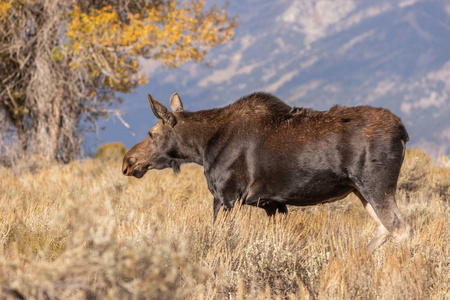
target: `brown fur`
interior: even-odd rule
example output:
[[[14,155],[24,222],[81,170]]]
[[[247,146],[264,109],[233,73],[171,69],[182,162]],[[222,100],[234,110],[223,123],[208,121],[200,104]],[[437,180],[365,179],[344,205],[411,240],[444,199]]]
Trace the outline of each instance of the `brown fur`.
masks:
[[[161,121],[149,132],[150,136],[132,148],[124,157],[123,173],[141,178],[150,169],[172,168],[177,173],[182,163],[193,162],[204,166],[208,186],[214,197],[214,220],[220,208],[231,209],[239,198],[244,204],[263,207],[270,216],[276,212],[287,213],[287,205],[303,206],[339,200],[353,192],[358,196],[368,212],[378,225],[377,235],[369,245],[370,252],[381,245],[391,233],[400,228],[407,237],[410,229],[397,207],[394,199],[397,181],[404,155],[405,145],[409,138],[405,128],[399,118],[386,109],[367,106],[349,107],[334,106],[328,112],[302,108],[292,108],[274,96],[264,93],[254,93],[222,108],[193,112],[184,111],[179,94],[174,94],[170,100],[172,112],[149,95],[149,101],[154,113]]]

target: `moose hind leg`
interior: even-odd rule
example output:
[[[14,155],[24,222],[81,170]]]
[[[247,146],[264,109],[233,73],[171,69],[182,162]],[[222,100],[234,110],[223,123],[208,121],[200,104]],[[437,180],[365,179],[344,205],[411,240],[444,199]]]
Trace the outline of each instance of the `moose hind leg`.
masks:
[[[359,192],[355,191],[354,193],[356,194],[361,201],[364,207],[369,215],[375,222],[377,227],[376,228],[376,233],[375,237],[371,240],[367,247],[368,249],[369,254],[370,254],[376,249],[386,242],[390,234],[389,230],[385,227],[376,214],[373,208],[370,204]]]
[[[353,191],[360,199],[369,215],[370,215],[377,225],[375,237],[370,242],[368,245],[368,250],[369,254],[382,245],[388,238],[390,234],[394,234],[394,236],[398,236],[396,231],[400,229],[403,231],[400,237],[405,240],[409,236],[411,228],[404,219],[395,202],[394,194],[392,193],[382,195],[385,197],[380,197],[380,201],[374,201],[372,197],[364,196],[360,191]]]

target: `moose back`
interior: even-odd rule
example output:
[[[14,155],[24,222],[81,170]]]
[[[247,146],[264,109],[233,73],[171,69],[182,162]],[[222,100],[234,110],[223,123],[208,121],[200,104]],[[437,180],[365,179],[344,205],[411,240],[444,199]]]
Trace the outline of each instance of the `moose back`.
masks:
[[[221,207],[226,210],[231,209],[239,198],[245,204],[261,207],[270,215],[287,212],[287,205],[304,206],[340,200],[353,192],[359,198],[369,214],[377,224],[376,235],[368,245],[369,253],[384,243],[391,233],[404,238],[409,237],[410,227],[404,219],[395,202],[396,186],[405,151],[405,144],[409,139],[407,131],[399,118],[386,109],[367,106],[349,107],[334,106],[330,110],[321,112],[310,109],[292,108],[274,96],[266,93],[255,93],[248,95],[225,107],[195,112],[185,111],[179,95],[175,93],[170,99],[170,110],[148,94],[150,105],[159,122],[150,130],[146,139],[132,147],[124,157],[122,170],[123,174],[140,178],[149,170],[171,168],[177,173],[183,163],[195,163],[203,166],[209,189],[214,197],[214,221]]]

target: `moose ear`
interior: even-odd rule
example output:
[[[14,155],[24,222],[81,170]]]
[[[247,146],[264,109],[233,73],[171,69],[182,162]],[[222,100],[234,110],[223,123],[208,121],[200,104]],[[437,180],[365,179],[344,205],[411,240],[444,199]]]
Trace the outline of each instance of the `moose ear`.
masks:
[[[173,112],[180,112],[184,110],[183,108],[183,104],[178,94],[179,93],[175,93],[171,96],[170,101],[170,108],[171,108]]]
[[[174,115],[162,104],[157,100],[153,98],[149,93],[148,95],[148,99],[152,110],[155,116],[159,119],[163,120],[164,123],[168,123],[169,124],[173,127],[176,125],[177,121]]]

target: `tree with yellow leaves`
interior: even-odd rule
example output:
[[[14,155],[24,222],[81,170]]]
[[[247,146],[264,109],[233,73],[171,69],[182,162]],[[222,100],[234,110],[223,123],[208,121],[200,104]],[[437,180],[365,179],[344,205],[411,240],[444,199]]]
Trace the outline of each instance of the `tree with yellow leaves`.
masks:
[[[202,61],[208,50],[232,39],[236,24],[235,18],[228,16],[225,9],[214,6],[206,8],[204,1],[188,0],[181,2],[174,0],[66,0],[62,1],[44,0],[0,0],[0,125],[3,129],[1,138],[5,141],[14,141],[20,156],[39,154],[48,160],[70,161],[79,153],[84,131],[93,127],[100,116],[118,112],[111,107],[121,101],[116,92],[128,93],[138,86],[146,83],[148,79],[141,71],[141,59],[158,59],[165,67],[176,67],[187,61]]]

